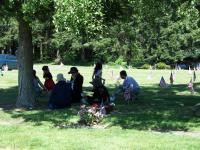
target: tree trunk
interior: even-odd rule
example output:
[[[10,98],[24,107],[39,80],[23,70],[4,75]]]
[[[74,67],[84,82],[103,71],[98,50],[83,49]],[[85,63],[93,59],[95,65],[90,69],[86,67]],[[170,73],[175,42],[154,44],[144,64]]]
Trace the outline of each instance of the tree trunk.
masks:
[[[18,76],[18,86],[19,84],[18,93],[18,99],[16,103],[16,106],[19,107],[33,107],[35,103],[35,97],[33,87],[33,51],[32,38],[31,29],[28,23],[21,17],[22,18],[18,18],[19,26],[19,43],[18,62],[19,67]]]
[[[61,58],[60,51],[61,50],[57,49],[56,54],[56,59],[58,62],[59,64],[61,62]]]
[[[40,47],[40,59],[42,62],[43,58],[43,44],[41,40]]]
[[[86,60],[85,55],[85,50],[86,49],[82,48],[81,55],[81,60],[84,61]]]

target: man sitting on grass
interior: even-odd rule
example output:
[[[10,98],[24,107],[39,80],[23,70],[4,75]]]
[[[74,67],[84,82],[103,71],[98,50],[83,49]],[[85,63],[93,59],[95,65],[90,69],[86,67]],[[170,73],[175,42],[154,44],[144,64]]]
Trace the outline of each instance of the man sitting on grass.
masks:
[[[123,85],[119,87],[118,88],[115,92],[115,96],[116,95],[121,92],[123,92],[125,100],[127,101],[131,100],[135,100],[137,97],[140,91],[140,87],[139,85],[133,77],[127,76],[127,74],[125,70],[123,70],[120,72],[120,76],[123,80],[124,79]]]

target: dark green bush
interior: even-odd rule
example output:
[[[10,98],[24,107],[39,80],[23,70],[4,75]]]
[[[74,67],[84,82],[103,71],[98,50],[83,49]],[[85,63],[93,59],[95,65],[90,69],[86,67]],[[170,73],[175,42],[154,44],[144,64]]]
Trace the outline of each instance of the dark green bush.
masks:
[[[156,64],[156,69],[170,69],[172,68],[168,65],[162,62],[160,62]]]

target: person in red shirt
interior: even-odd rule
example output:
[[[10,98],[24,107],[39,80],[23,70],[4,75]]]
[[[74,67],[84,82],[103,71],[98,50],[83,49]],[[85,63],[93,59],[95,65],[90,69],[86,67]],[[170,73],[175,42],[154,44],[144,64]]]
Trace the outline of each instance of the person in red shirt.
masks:
[[[53,88],[55,84],[53,80],[52,74],[51,74],[48,66],[44,66],[42,67],[43,73],[43,77],[45,80],[44,85],[47,91],[51,91]]]
[[[52,75],[50,73],[45,73],[47,74],[44,74],[43,78],[44,76],[45,80],[44,85],[48,92],[49,91],[50,92],[54,87],[55,84],[52,78]]]

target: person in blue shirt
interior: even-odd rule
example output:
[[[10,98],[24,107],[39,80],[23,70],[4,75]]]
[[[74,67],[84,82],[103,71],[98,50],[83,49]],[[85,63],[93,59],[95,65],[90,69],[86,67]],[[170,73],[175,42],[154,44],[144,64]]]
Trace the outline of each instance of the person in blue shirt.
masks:
[[[136,95],[138,95],[140,91],[140,86],[139,85],[133,77],[127,76],[127,74],[125,70],[123,70],[120,72],[120,76],[123,80],[124,78],[123,87],[122,85],[123,91],[131,90],[131,92],[132,92]]]
[[[136,99],[138,95],[140,92],[140,87],[136,80],[132,77],[127,75],[126,71],[124,70],[123,69],[120,73],[120,75],[121,79],[125,79],[124,80],[123,84],[116,89],[114,94],[111,98],[111,99],[115,99],[115,96],[122,92],[123,92],[124,98],[126,100],[132,100]]]

